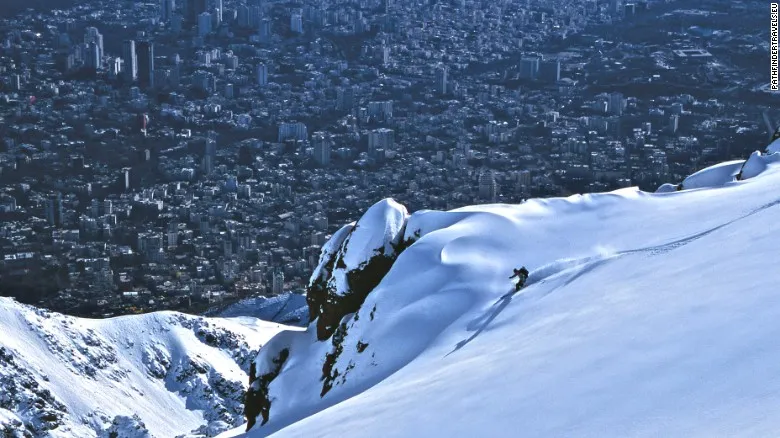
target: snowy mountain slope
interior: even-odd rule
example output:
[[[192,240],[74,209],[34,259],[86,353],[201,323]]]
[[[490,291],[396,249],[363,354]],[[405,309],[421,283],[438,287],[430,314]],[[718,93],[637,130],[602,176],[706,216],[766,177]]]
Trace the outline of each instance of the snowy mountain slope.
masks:
[[[743,163],[711,168],[689,182],[711,173],[730,178],[713,178],[695,189],[653,194],[629,188],[610,193],[531,201],[518,205],[475,206],[449,212],[417,211],[405,221],[403,236],[411,238],[355,313],[346,313],[334,333],[322,342],[315,322],[304,332],[281,332],[257,356],[257,378],[251,390],[260,402],[249,411],[258,413],[257,422],[245,436],[587,436],[773,436],[780,422],[773,413],[780,407],[780,354],[773,346],[780,332],[780,272],[774,268],[776,250],[780,245],[776,219],[780,213],[780,167],[772,154],[763,156],[762,169],[736,182],[732,172],[744,171]],[[531,271],[527,286],[515,295],[508,276],[521,264]],[[241,428],[224,436],[241,436]]]
[[[309,318],[305,295],[288,292],[277,296],[267,297],[255,297],[242,300],[234,304],[219,312],[218,316],[225,318],[245,316],[257,318],[265,321],[276,322],[288,325],[306,325]]]
[[[23,305],[7,298],[0,298],[0,428],[7,436],[44,436],[87,437],[108,434],[111,428],[122,437],[132,430],[139,436],[172,437],[197,430],[198,434],[211,436],[242,422],[242,400],[249,363],[261,345],[284,327],[250,318],[208,319],[170,312],[164,312],[99,320],[74,318]]]

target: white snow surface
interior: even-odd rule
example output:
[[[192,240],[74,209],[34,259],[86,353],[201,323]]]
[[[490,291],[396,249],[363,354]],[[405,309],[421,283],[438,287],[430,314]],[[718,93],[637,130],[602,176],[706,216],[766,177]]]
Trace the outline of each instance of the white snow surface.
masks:
[[[628,188],[609,193],[527,201],[523,204],[475,206],[447,212],[422,211],[408,218],[407,233],[420,229],[421,238],[403,252],[357,314],[344,320],[348,328],[335,368],[341,371],[332,389],[320,398],[325,353],[332,351],[332,341],[317,342],[313,324],[304,332],[282,331],[262,351],[289,347],[291,354],[270,387],[270,422],[243,435],[240,427],[223,436],[265,437],[594,437],[615,436],[652,437],[775,436],[780,425],[780,351],[775,347],[780,336],[780,271],[775,266],[780,239],[777,218],[780,213],[780,171],[778,163],[769,163],[762,173],[746,181],[728,182],[741,163],[732,162],[716,168],[718,176],[693,178],[701,189],[655,195]],[[509,277],[513,268],[524,265],[531,271],[526,287],[514,295]],[[369,344],[360,354],[357,343]]]
[[[654,192],[657,193],[666,193],[673,192],[677,191],[677,185],[669,183],[664,183]]]
[[[682,185],[684,190],[703,188],[710,188],[719,187],[736,180],[736,176],[740,171],[746,160],[735,160],[718,164],[701,170],[689,176],[683,180]]]
[[[314,270],[310,278],[310,284],[316,279],[321,276],[325,276],[330,275],[330,272],[326,272],[325,266],[328,260],[338,252],[347,237],[354,228],[355,223],[351,223],[343,226],[326,242],[321,249],[318,266]]]
[[[75,318],[23,305],[8,298],[0,298],[0,431],[24,431],[21,421],[40,428],[32,435],[59,437],[95,437],[115,431],[119,437],[148,436],[170,438],[200,429],[198,436],[214,435],[242,422],[241,398],[246,387],[249,362],[262,344],[287,327],[250,318],[210,319],[172,312],[162,312],[100,320]],[[44,410],[57,416],[57,427],[47,432],[41,422],[41,409],[29,409],[36,399],[47,396],[46,390],[54,401],[45,405]]]
[[[769,154],[776,153],[780,153],[780,139],[776,139],[769,144],[766,149],[766,153]]]
[[[759,151],[754,151],[750,156],[743,166],[741,171],[742,173],[742,179],[748,179],[759,175],[765,171],[769,163],[780,161],[780,153],[761,154]]]

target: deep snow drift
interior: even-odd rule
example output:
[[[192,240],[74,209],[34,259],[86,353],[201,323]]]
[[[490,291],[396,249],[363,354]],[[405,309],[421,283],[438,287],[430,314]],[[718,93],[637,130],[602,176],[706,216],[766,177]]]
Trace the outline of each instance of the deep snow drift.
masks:
[[[74,318],[19,304],[8,298],[0,298],[0,435],[8,437],[36,436],[77,437],[111,436],[120,438],[149,437],[169,438],[193,432],[191,436],[212,436],[243,422],[243,394],[246,387],[249,364],[261,345],[278,332],[287,327],[250,318],[209,319],[171,312],[164,312],[99,320]]]
[[[757,155],[746,161],[727,163],[692,175],[680,192],[649,194],[633,188],[602,194],[531,200],[520,205],[473,206],[448,212],[423,211],[412,214],[394,233],[374,233],[357,260],[364,260],[394,240],[392,264],[355,313],[347,313],[327,340],[318,340],[317,320],[304,332],[283,331],[268,342],[257,357],[258,421],[246,436],[342,437],[479,436],[772,436],[780,426],[779,350],[774,347],[780,334],[780,271],[775,267],[780,238],[776,222],[780,209],[780,168],[773,155]],[[324,250],[316,277],[330,298],[352,287],[333,276],[333,254],[352,251],[347,238],[354,226],[344,228]],[[531,271],[527,286],[515,295],[508,276],[522,264]],[[372,229],[381,230],[389,220],[373,214]],[[243,426],[224,436],[242,436]]]

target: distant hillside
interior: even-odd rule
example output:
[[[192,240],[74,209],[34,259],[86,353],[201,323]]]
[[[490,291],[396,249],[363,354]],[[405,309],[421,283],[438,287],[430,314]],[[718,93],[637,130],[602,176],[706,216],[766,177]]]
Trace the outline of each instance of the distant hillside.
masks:
[[[210,436],[243,423],[243,397],[250,360],[270,337],[287,327],[250,318],[204,318],[172,312],[161,312],[99,320],[75,318],[24,305],[7,298],[0,299],[0,437],[43,437],[84,438],[110,436],[120,438],[139,437]],[[126,429],[135,429],[135,434],[127,434]]]

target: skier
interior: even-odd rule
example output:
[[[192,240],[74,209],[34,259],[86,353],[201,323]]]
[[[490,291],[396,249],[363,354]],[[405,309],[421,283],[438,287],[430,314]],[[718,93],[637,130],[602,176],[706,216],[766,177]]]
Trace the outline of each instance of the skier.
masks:
[[[508,278],[511,280],[517,277],[517,281],[515,285],[515,292],[519,291],[525,284],[529,274],[529,272],[524,266],[519,269],[513,269],[514,275]]]

